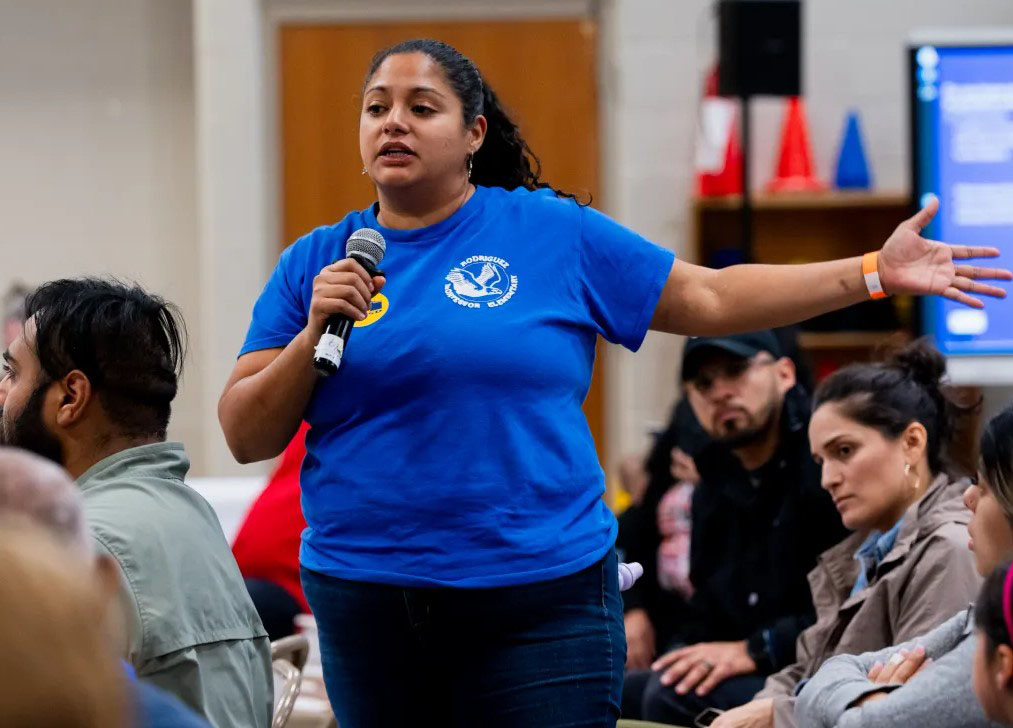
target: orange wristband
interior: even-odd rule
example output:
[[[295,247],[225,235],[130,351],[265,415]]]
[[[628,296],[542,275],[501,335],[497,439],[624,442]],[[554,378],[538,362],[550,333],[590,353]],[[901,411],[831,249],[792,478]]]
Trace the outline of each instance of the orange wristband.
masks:
[[[871,299],[880,299],[888,297],[882,286],[878,272],[878,252],[865,253],[862,259],[862,270],[865,282],[867,288]]]

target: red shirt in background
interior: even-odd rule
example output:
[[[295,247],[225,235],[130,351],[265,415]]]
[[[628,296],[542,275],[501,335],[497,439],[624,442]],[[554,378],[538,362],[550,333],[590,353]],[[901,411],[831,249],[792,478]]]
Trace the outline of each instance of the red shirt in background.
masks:
[[[298,601],[305,613],[311,613],[300,583],[299,558],[300,538],[306,523],[301,510],[299,475],[305,452],[305,438],[309,426],[305,422],[285,450],[277,467],[270,477],[267,485],[250,508],[231,548],[244,578],[262,579],[278,585]]]

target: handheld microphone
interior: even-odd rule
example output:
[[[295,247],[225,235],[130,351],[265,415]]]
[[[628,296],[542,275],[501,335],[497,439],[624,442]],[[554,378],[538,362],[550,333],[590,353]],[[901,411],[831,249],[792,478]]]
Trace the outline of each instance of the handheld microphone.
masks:
[[[339,368],[348,339],[354,324],[353,320],[342,314],[328,316],[325,327],[314,352],[313,366],[322,377],[333,375]],[[364,228],[354,231],[346,242],[345,257],[354,259],[362,265],[372,277],[384,275],[377,267],[384,257],[386,245],[384,238],[379,232],[368,228]]]

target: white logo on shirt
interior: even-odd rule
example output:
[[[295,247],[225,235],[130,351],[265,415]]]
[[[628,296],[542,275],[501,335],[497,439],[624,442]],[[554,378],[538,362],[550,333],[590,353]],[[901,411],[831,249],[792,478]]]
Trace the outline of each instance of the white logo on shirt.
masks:
[[[446,276],[445,294],[455,303],[468,308],[481,308],[483,304],[489,308],[501,306],[511,299],[517,290],[518,276],[507,274],[508,262],[500,258],[490,256],[476,255],[463,260],[458,267],[453,267]]]

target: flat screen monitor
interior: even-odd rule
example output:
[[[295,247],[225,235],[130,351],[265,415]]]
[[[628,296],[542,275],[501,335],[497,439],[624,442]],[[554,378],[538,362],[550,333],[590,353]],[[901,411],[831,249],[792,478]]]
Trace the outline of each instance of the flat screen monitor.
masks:
[[[911,95],[913,188],[916,200],[924,204],[930,194],[940,197],[940,211],[923,235],[959,244],[996,246],[1003,252],[996,264],[1013,269],[1013,31],[1007,35],[939,38],[914,38],[909,49],[909,83]],[[937,347],[950,359],[951,367],[965,373],[960,379],[974,380],[975,362],[958,360],[966,357],[989,358],[993,373],[980,383],[1013,383],[1013,358],[997,362],[995,357],[1013,356],[1013,298],[986,301],[984,310],[971,309],[937,296],[924,300],[922,307],[922,329],[934,338]]]

